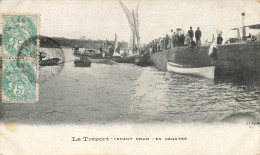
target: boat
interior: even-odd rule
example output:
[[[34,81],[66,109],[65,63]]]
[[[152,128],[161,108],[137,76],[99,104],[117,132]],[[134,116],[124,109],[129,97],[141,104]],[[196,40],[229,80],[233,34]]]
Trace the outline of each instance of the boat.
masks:
[[[73,54],[76,55],[76,56],[81,54],[79,50],[79,47],[76,45],[75,44],[72,48]]]
[[[150,55],[144,55],[140,56],[136,56],[135,59],[135,64],[138,66],[146,67],[147,66],[152,66],[153,64],[151,60],[150,59]]]
[[[74,49],[72,49],[75,57],[85,57],[93,63],[110,63],[112,61],[116,61],[116,60],[121,58],[121,56],[105,56],[106,52],[101,53],[99,50],[93,49],[85,49],[84,51],[80,52],[78,52]],[[80,61],[75,59],[76,63],[80,63]]]
[[[122,57],[118,56],[112,56],[110,57],[106,57],[98,58],[88,57],[92,62],[93,63],[108,63],[112,61],[116,61]]]
[[[139,7],[139,1],[138,4],[135,10],[133,8],[131,12],[120,0],[119,1],[119,2],[128,21],[130,28],[130,29],[132,32],[129,43],[128,44],[128,49],[133,51],[131,52],[138,55],[140,54],[138,49],[140,49],[140,40],[139,27],[140,25],[138,13]],[[125,60],[132,62],[132,58],[128,59]],[[134,57],[134,62],[135,64],[135,59]],[[139,61],[138,58],[136,61]],[[121,60],[124,61],[124,59]]]
[[[80,59],[78,59],[74,60],[74,63],[75,67],[90,67],[92,62],[91,60],[86,57],[82,56],[81,55]]]
[[[78,60],[75,60],[74,63],[75,67],[90,67],[91,65],[91,61],[86,62]]]
[[[214,78],[215,66],[196,67],[186,66],[181,65],[168,61],[167,62],[167,69],[170,73],[171,72],[182,74],[188,75],[199,76],[209,78]]]
[[[120,63],[130,63],[135,64],[136,60],[135,61],[136,57],[137,56],[130,56],[126,57],[122,57],[116,60],[115,61],[115,62]]]
[[[61,60],[58,58],[49,58],[51,59],[40,60],[40,66],[54,66],[58,65]]]
[[[43,51],[40,51],[39,60],[40,58],[39,65],[42,66],[55,66],[59,64],[60,62],[61,64],[61,60],[60,58],[52,57],[54,56],[50,57]]]

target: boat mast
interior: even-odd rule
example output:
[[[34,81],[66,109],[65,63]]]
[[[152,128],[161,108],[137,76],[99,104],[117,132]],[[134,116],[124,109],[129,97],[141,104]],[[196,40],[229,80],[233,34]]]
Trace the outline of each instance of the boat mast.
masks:
[[[133,42],[132,53],[134,53],[134,49],[135,41],[135,33],[136,32],[132,31],[133,35]]]
[[[137,39],[138,47],[139,48],[138,33],[137,35],[136,23],[134,14],[134,10],[132,10],[133,17],[134,23],[134,29],[136,30],[134,30],[136,34],[135,34]],[[134,39],[135,41],[135,37],[133,37]],[[136,50],[136,52],[137,52],[137,51]]]
[[[139,0],[138,0],[138,4],[136,9],[135,12],[136,20],[137,24],[136,29],[137,29],[136,34],[137,34],[137,38],[138,50],[140,47],[140,42],[139,29],[139,21],[138,14],[139,4]]]
[[[140,43],[139,31],[139,27],[138,14],[137,14],[139,6],[139,2],[138,1],[138,5],[136,9],[136,14],[135,16],[134,11],[132,8],[132,12],[126,8],[126,6],[119,0],[119,2],[128,20],[129,25],[131,30],[132,30],[133,38],[133,40],[131,41],[130,39],[130,43],[131,42],[133,42],[133,46],[132,49],[134,53],[135,43],[135,38],[137,39],[137,43],[138,49],[140,45],[139,41]]]
[[[136,29],[135,22],[134,14],[134,10],[132,10],[132,14],[134,22],[134,26],[135,30],[133,30],[133,52],[134,54],[135,44],[135,33]]]

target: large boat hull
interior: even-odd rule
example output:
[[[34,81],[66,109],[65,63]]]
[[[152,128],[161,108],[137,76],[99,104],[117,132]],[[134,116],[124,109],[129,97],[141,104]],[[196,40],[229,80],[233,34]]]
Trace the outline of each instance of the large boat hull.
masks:
[[[114,56],[110,57],[98,58],[94,58],[88,57],[92,62],[93,63],[107,63],[113,61],[117,61],[115,60],[122,58],[119,56]]]
[[[120,56],[103,57],[93,57],[82,54],[78,54],[74,53],[74,56],[77,57],[81,58],[85,58],[89,59],[92,63],[108,63],[112,61],[115,61],[121,58]]]
[[[199,67],[184,67],[180,65],[168,61],[167,64],[167,69],[169,72],[173,72],[181,74],[197,76],[203,76],[201,77],[212,78],[210,79],[214,78],[215,66]]]
[[[211,59],[208,53],[209,53],[209,46],[202,46],[193,48],[185,46],[181,47],[175,47],[171,49],[166,50],[161,52],[155,53],[150,55],[150,58],[156,68],[160,70],[164,70],[167,71],[167,61],[169,60],[175,63],[179,64],[183,64],[193,66],[210,66],[211,64]]]
[[[139,56],[135,55],[136,56],[123,57],[119,59],[116,60],[116,62],[121,63],[128,63],[135,64],[139,66],[145,67],[146,66],[151,66],[153,65],[151,59],[150,61],[150,56],[148,55],[143,56]]]

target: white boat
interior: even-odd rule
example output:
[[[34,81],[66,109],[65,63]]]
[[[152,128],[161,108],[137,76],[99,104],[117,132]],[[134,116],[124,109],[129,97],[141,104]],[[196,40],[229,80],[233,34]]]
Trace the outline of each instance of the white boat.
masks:
[[[200,76],[210,78],[214,78],[215,66],[198,67],[185,67],[181,65],[171,62],[168,61],[167,64],[167,70],[170,72],[174,72],[176,73],[189,75]]]

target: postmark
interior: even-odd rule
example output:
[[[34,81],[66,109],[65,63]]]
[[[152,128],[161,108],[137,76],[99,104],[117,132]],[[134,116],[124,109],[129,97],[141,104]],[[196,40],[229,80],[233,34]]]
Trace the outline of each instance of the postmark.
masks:
[[[2,15],[3,23],[3,34],[2,61],[2,86],[1,90],[2,94],[2,103],[34,103],[38,101],[39,86],[38,82],[39,74],[39,59],[38,55],[39,45],[39,41],[34,44],[30,44],[30,46],[23,50],[23,52],[19,58],[20,60],[18,64],[17,58],[19,51],[23,43],[31,37],[39,35],[40,23],[40,14],[25,14],[10,13]]]
[[[35,46],[38,43],[40,43],[40,47],[41,48],[37,49],[37,53],[33,56],[43,57],[39,59],[39,80],[34,82],[43,83],[51,79],[55,76],[57,76],[62,70],[64,66],[65,58],[64,53],[59,43],[53,39],[45,36],[39,36],[34,36],[30,38],[29,38],[25,41],[23,43],[19,49],[17,55],[17,64],[19,68],[27,74],[27,68],[24,68],[23,63],[23,61],[19,61],[24,59],[24,54],[29,53],[29,55],[34,55],[29,52],[33,52],[35,51],[30,51],[31,47]],[[55,62],[56,60],[60,61],[56,64]],[[36,58],[33,63],[36,64]],[[32,78],[32,80],[37,80],[33,78]]]

